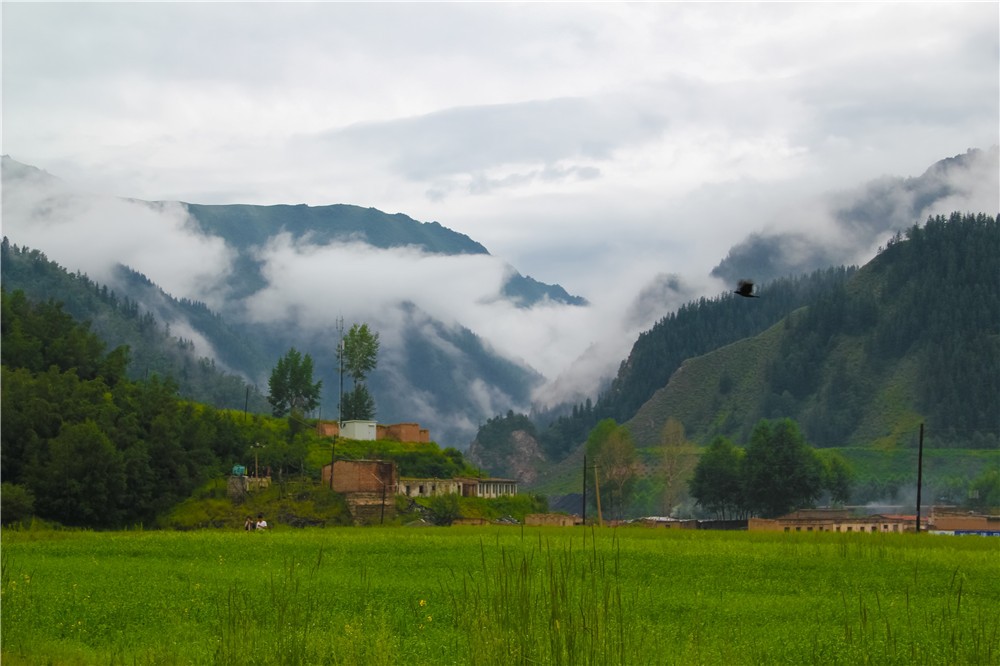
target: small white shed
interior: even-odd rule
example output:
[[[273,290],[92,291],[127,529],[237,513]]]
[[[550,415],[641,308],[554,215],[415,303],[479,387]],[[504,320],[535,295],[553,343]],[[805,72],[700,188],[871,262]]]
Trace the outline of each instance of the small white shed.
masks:
[[[375,421],[355,420],[343,421],[340,433],[341,437],[348,439],[367,441],[373,441],[377,439],[377,425]]]

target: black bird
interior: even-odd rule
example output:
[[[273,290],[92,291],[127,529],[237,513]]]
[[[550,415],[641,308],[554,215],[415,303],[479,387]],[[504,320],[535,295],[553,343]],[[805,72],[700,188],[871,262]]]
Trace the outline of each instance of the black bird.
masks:
[[[733,292],[743,297],[758,297],[754,292],[754,283],[749,280],[740,280],[738,284],[738,288]]]

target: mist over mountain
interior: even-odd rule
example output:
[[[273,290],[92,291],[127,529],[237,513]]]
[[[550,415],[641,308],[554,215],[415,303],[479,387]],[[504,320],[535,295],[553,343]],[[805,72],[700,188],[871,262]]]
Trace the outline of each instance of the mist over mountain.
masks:
[[[802,210],[787,212],[787,217],[775,224],[785,228],[753,231],[731,249],[725,259],[713,269],[711,274],[730,283],[749,276],[761,282],[788,275],[800,274],[831,266],[863,263],[894,234],[934,215],[947,215],[954,211],[992,212],[999,209],[997,174],[1000,169],[1000,149],[995,146],[985,150],[969,149],[966,153],[942,160],[932,165],[920,176],[907,178],[887,176],[850,190],[827,194],[821,200],[804,205]],[[822,215],[827,217],[825,224],[817,225],[814,218]]]
[[[814,202],[746,238],[709,274],[680,273],[668,265],[646,277],[638,291],[614,291],[617,275],[607,275],[607,289],[615,298],[591,299],[523,275],[468,236],[433,223],[353,205],[210,205],[144,201],[85,192],[41,170],[3,156],[3,223],[11,242],[38,250],[70,272],[80,272],[152,312],[199,355],[265,391],[272,364],[292,345],[312,355],[324,388],[320,416],[336,418],[339,385],[335,356],[339,326],[364,321],[381,334],[382,348],[377,369],[369,379],[380,422],[417,421],[430,428],[433,437],[444,444],[464,448],[487,419],[512,410],[522,412],[595,398],[622,367],[633,343],[658,322],[689,303],[730,290],[736,276],[759,280],[871,256],[893,233],[919,220],[915,215],[940,207],[967,208],[978,202],[996,203],[997,152],[995,148],[946,159],[915,179],[888,178]],[[615,407],[616,416],[625,419],[660,385],[625,392],[620,371],[612,392],[629,397]],[[225,323],[228,334],[206,324],[212,318]]]
[[[152,315],[197,354],[264,391],[273,364],[291,345],[311,354],[326,388],[318,415],[336,419],[340,392],[336,353],[340,327],[363,321],[380,333],[382,347],[377,370],[369,379],[381,422],[417,421],[432,429],[433,436],[450,445],[466,446],[482,420],[513,405],[526,409],[543,377],[518,355],[503,354],[459,320],[463,309],[480,309],[488,320],[494,312],[529,318],[534,308],[550,312],[587,306],[586,300],[522,275],[467,237],[431,223],[354,206],[205,206],[123,199],[83,193],[45,172],[3,157],[5,234],[15,243],[44,251],[49,259],[88,276]],[[226,328],[206,325],[203,315],[226,321]],[[58,297],[59,293],[34,294],[37,298]],[[8,276],[10,289],[19,286],[14,276]],[[96,313],[77,312],[81,319]]]

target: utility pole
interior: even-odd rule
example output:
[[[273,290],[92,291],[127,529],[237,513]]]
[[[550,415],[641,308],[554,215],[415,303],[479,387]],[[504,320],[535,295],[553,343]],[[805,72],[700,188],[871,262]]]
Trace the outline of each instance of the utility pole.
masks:
[[[383,480],[382,485],[382,496],[381,500],[380,521],[380,525],[384,524],[385,503],[386,495],[386,485]]]
[[[598,515],[598,523],[599,527],[603,527],[603,523],[601,505],[599,486],[599,482],[598,465],[596,464],[592,467],[594,467],[594,472],[596,496],[596,500]]]
[[[586,524],[586,514],[587,492],[587,462],[586,455],[584,455],[583,464],[583,478],[582,493],[583,497],[582,504],[582,520],[585,527]]]
[[[339,435],[334,435],[332,441],[331,454],[331,458],[330,485],[331,492],[334,488],[334,482],[333,475],[334,477],[335,455],[335,451],[337,439]]]
[[[343,331],[344,325],[343,316],[337,317],[337,328],[340,340],[338,344],[339,368],[339,391],[338,414],[338,435],[343,426],[343,384],[344,364],[345,344]]]
[[[344,358],[343,316],[338,316],[337,321],[337,328],[340,340],[338,344],[339,368],[339,376],[340,390],[338,404],[338,431],[333,437],[333,441],[331,453],[330,489],[334,490],[334,479],[335,451],[337,440],[342,430],[343,424],[343,368]]]
[[[917,484],[916,507],[916,531],[918,534],[921,530],[921,500],[922,478],[922,461],[923,451],[924,429],[924,424],[921,422],[919,433],[918,456],[918,469]]]

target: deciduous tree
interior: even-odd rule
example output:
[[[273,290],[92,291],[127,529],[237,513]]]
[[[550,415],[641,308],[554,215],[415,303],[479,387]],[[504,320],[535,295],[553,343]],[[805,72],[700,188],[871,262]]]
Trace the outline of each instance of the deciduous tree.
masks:
[[[379,334],[371,330],[367,323],[352,325],[345,337],[342,352],[344,356],[344,368],[351,377],[355,384],[364,382],[370,372],[374,370],[377,364],[377,357],[380,346]]]
[[[378,333],[371,330],[367,324],[354,324],[347,333],[338,352],[338,358],[342,361],[344,369],[352,379],[353,389],[342,396],[341,413],[341,420],[369,420],[375,417],[375,402],[365,383],[368,374],[375,369],[380,345]]]
[[[819,496],[823,487],[823,466],[816,453],[806,442],[796,423],[788,418],[774,421],[761,420],[754,428],[744,462],[744,489],[748,510],[763,517],[777,517],[793,510],[812,505]]]
[[[611,510],[621,517],[635,483],[637,454],[631,435],[627,428],[619,425],[612,419],[605,419],[597,424],[588,438],[587,445],[588,456],[597,467],[597,476],[601,488],[605,490]]]
[[[689,484],[689,491],[699,505],[723,519],[730,519],[745,514],[743,474],[743,463],[744,451],[734,446],[730,440],[718,435],[698,461]]]
[[[274,415],[279,417],[291,414],[304,414],[315,409],[319,404],[322,381],[313,382],[313,361],[309,354],[303,355],[293,347],[277,363],[270,376],[268,400],[272,406]]]

